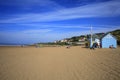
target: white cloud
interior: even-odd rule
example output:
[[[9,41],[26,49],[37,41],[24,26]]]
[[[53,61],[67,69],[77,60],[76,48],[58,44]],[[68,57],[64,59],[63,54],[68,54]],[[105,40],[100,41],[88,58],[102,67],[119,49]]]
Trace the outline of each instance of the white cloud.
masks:
[[[73,8],[63,9],[57,11],[45,13],[39,13],[41,14],[36,13],[20,15],[20,16],[12,18],[5,20],[7,19],[3,20],[0,20],[0,23],[21,23],[36,22],[45,22],[56,21],[65,20],[74,19],[81,18],[96,17],[109,17],[120,16],[120,9],[119,4],[120,6],[120,1],[114,0],[116,1],[111,1],[98,3],[94,4],[87,5]]]
[[[8,42],[9,44],[9,42],[16,43],[28,43],[41,42],[45,42],[52,41],[54,37],[52,35],[52,39],[51,36],[49,34],[50,30],[51,31],[53,30],[45,29],[41,29],[37,30],[39,29],[33,29],[35,30],[30,30],[16,31],[0,31],[0,36],[1,40],[0,38],[0,43]]]
[[[27,30],[21,31],[22,33],[29,34],[33,34],[46,33],[51,31],[53,30],[47,29],[39,29],[35,30]]]
[[[98,25],[100,24],[96,25],[92,25],[84,24],[85,25],[77,24],[72,25],[70,24],[43,24],[37,23],[39,24],[35,23],[29,23],[25,24],[18,24],[26,27],[38,28],[45,29],[46,29],[53,31],[55,29],[72,29],[70,28],[79,29],[84,29],[82,30],[86,29],[90,30],[91,26],[95,29],[102,29],[100,30],[109,29],[107,30],[112,29],[119,29],[120,27],[120,25]],[[51,30],[51,29],[52,29],[53,30]]]
[[[62,30],[64,31],[60,31],[65,28],[66,28],[70,29],[68,28],[73,28],[73,26],[59,26],[61,30],[59,31],[58,29],[57,31],[53,29],[56,27],[54,25],[54,28],[50,28],[49,30],[49,28],[43,29],[33,29],[35,30],[30,29],[21,31],[13,31],[15,30],[7,31],[8,30],[4,31],[0,31],[0,42],[8,42],[23,43],[27,43],[42,42],[46,42],[51,41],[58,40],[71,37],[76,36],[87,34],[90,34],[90,29],[89,25],[86,30],[86,27],[85,29],[83,28],[87,26],[85,26],[81,25],[83,26],[76,26],[74,27],[78,29],[79,30],[74,30],[76,31],[69,29],[71,30],[66,31]],[[104,32],[111,31],[115,29],[119,29],[120,27],[120,26],[115,27],[117,26],[108,25],[95,25],[97,26],[93,26],[93,33]],[[95,27],[98,26],[100,27]],[[102,27],[104,26],[104,28]]]

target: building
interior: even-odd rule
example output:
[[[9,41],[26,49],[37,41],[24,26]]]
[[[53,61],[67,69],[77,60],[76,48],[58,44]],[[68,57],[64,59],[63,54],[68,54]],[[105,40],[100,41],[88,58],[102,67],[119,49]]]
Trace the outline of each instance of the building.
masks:
[[[92,36],[92,41],[91,38],[91,34],[88,39],[90,49],[92,47],[94,43],[99,43],[100,45],[100,37],[98,35],[94,34]]]
[[[66,39],[62,39],[64,40],[60,40],[60,42],[67,42],[69,40]]]
[[[100,36],[94,35],[96,34],[92,35],[92,43],[91,43],[90,38],[88,40],[93,47],[93,42],[94,43],[100,44],[101,48],[110,48],[111,46],[115,48],[117,48],[117,41],[116,36],[115,38],[112,34],[109,33],[105,34],[103,36],[103,34]],[[89,46],[91,47],[90,45]]]
[[[104,48],[109,48],[110,46],[114,46],[112,47],[117,48],[117,40],[112,34],[108,33],[104,35],[101,39],[101,47]]]
[[[82,38],[81,38],[78,40],[79,42],[84,41],[87,39],[84,37]]]

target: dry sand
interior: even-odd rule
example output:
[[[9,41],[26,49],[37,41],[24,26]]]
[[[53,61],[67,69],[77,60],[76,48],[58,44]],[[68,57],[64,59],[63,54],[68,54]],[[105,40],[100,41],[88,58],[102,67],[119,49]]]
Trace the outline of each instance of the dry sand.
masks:
[[[84,48],[77,46],[79,47],[72,47],[69,49],[64,48],[66,47],[46,47],[42,48],[28,47],[22,47],[24,48],[18,47],[0,47],[0,80],[120,80],[120,48],[114,49],[100,49],[92,50]]]

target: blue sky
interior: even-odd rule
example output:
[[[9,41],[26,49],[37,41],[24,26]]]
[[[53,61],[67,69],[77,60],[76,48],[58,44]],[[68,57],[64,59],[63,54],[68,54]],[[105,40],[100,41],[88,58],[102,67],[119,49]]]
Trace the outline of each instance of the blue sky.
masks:
[[[90,33],[90,26],[92,25],[94,34],[95,33],[98,32],[105,32],[117,29],[120,29],[120,0],[0,0],[0,43],[13,43],[24,44],[42,42],[50,42],[52,41],[70,37],[75,36],[77,36]]]

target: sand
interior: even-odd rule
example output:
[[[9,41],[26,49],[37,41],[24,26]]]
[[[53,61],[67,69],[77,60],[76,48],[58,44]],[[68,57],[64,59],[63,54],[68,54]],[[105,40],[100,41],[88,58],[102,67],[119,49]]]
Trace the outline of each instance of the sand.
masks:
[[[100,49],[92,50],[80,47],[80,46],[76,47],[72,47],[69,49],[64,48],[66,47],[46,47],[42,48],[28,47],[0,47],[0,80],[120,80],[120,48],[114,49]]]

